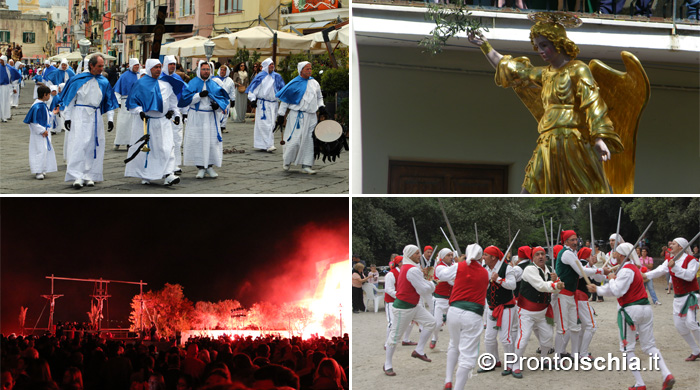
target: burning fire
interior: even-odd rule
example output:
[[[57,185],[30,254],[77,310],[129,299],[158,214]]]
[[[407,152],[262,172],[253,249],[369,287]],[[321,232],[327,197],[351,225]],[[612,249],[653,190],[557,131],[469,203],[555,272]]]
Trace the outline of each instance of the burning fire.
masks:
[[[328,261],[320,261],[316,263],[316,271],[320,276],[318,284],[312,295],[300,302],[308,307],[312,313],[312,319],[302,333],[302,338],[307,338],[314,334],[321,336],[342,336],[342,333],[348,331],[345,325],[345,320],[348,316],[347,311],[351,304],[346,299],[350,279],[348,270],[350,264],[349,259],[328,264]],[[331,321],[333,316],[336,321]]]

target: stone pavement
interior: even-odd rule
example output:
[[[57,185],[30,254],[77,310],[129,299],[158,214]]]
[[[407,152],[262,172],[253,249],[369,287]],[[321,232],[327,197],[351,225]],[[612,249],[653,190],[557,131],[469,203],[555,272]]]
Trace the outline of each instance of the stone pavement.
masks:
[[[95,187],[76,190],[71,187],[72,182],[64,182],[66,167],[62,154],[65,131],[53,136],[52,140],[58,164],[58,171],[47,175],[45,180],[36,180],[29,170],[28,157],[28,126],[22,122],[32,103],[33,81],[29,80],[21,91],[19,108],[12,108],[12,120],[0,124],[0,194],[37,194],[42,193],[65,194],[151,194],[155,195],[196,194],[347,194],[349,190],[349,153],[345,152],[334,163],[317,160],[313,168],[318,174],[307,175],[300,172],[300,166],[294,167],[288,172],[282,171],[282,146],[278,144],[281,137],[278,130],[275,134],[277,151],[270,153],[253,149],[253,131],[254,123],[249,117],[244,124],[229,122],[227,129],[229,133],[222,134],[224,141],[224,149],[236,148],[246,153],[224,154],[222,168],[215,168],[219,178],[195,179],[196,167],[182,167],[181,182],[171,187],[163,187],[158,180],[149,186],[139,184],[141,179],[124,177],[126,151],[123,146],[117,151],[112,150],[115,132],[106,132],[107,147],[104,164],[104,181],[96,183]]]

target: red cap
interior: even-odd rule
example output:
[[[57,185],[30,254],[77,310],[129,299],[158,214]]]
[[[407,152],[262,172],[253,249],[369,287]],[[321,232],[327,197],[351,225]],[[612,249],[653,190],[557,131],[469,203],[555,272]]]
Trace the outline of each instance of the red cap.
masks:
[[[561,245],[555,245],[553,248],[554,259],[555,258],[557,258],[559,253],[563,248],[563,246]]]
[[[433,250],[433,247],[428,245],[429,246],[425,246],[423,252],[425,252],[429,250]]]
[[[518,248],[518,255],[519,259],[532,259],[532,249],[528,246],[523,246]]]
[[[490,246],[484,249],[484,253],[491,255],[498,258],[499,260],[503,258],[503,253],[498,247],[494,246]]]
[[[396,256],[392,262],[391,264],[391,268],[395,268],[395,267],[400,265],[403,259],[403,257],[401,256]]]
[[[542,247],[538,246],[533,248],[532,249],[531,255],[532,253],[533,257],[535,253],[539,251],[546,252]]]
[[[591,248],[587,247],[582,247],[578,252],[578,258],[581,259],[588,259],[591,255],[592,251]]]
[[[563,232],[562,230],[561,236],[562,242],[564,242],[569,238],[574,235],[576,235],[576,232],[572,230],[564,230]]]

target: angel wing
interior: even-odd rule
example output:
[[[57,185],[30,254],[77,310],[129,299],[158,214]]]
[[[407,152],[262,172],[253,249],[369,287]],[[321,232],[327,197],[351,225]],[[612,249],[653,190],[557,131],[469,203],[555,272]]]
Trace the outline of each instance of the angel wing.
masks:
[[[630,52],[622,51],[621,56],[627,72],[620,72],[597,60],[592,60],[589,64],[590,69],[599,87],[600,95],[608,107],[608,115],[613,123],[615,131],[619,135],[624,147],[624,152],[617,154],[608,162],[604,163],[605,172],[614,193],[633,193],[634,187],[635,165],[636,139],[641,113],[648,103],[650,95],[650,85],[649,80],[639,60]]]

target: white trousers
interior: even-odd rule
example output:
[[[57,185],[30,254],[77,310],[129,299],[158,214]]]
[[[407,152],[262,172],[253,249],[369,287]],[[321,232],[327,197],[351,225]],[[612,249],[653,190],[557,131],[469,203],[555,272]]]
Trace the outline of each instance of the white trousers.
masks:
[[[484,339],[486,351],[495,357],[497,361],[501,361],[498,349],[498,341],[500,341],[503,347],[505,353],[514,353],[514,344],[512,336],[512,329],[513,325],[516,320],[517,314],[513,308],[504,308],[501,326],[501,329],[495,329],[497,321],[492,318],[493,311],[489,308],[487,314],[486,329]]]
[[[637,331],[633,331],[627,323],[624,323],[624,333],[626,344],[621,340],[620,343],[620,352],[627,352],[627,357],[628,363],[635,357],[636,335],[639,334],[639,340],[641,347],[643,353],[652,356],[658,356],[657,362],[662,374],[662,380],[671,373],[667,367],[664,360],[655,344],[655,340],[653,332],[653,313],[650,305],[636,305],[625,308],[625,310],[634,323]],[[630,370],[636,380],[636,386],[645,385],[638,370]]]
[[[433,308],[432,313],[435,320],[435,331],[434,329],[432,340],[436,342],[438,339],[439,332],[443,324],[445,324],[445,317],[448,311],[449,307],[449,299],[439,298],[433,297]]]
[[[565,352],[566,346],[570,338],[572,345],[572,355],[577,356],[580,346],[580,338],[579,333],[581,328],[577,321],[577,305],[574,296],[559,294],[557,298],[557,310],[554,314],[555,320],[557,327],[557,337],[555,341],[555,353],[559,355]]]
[[[589,351],[588,348],[597,329],[597,326],[594,317],[593,310],[590,306],[589,302],[587,301],[577,301],[578,311],[578,317],[581,323],[580,325],[583,327],[582,332],[580,332],[580,356],[584,357],[588,356]]]
[[[678,298],[674,298],[673,305],[673,312],[674,324],[679,334],[681,335],[691,348],[691,353],[695,355],[700,354],[700,326],[698,326],[697,314],[697,310],[688,310],[687,315],[683,317],[680,317],[680,313],[688,298],[688,296]]]
[[[387,344],[393,322],[393,303],[389,302],[385,302],[385,309],[387,321],[386,339],[385,340],[384,347],[387,347]],[[402,341],[406,341],[406,342],[410,341],[410,334],[413,328],[412,322],[406,329],[403,335]]]
[[[515,349],[518,360],[513,366],[513,370],[521,369],[519,362],[523,355],[529,341],[530,336],[533,331],[538,339],[542,357],[546,356],[552,345],[553,327],[546,322],[546,310],[536,311],[531,311],[520,308],[518,309],[519,321],[519,328],[518,337],[515,345]]]
[[[387,342],[385,369],[393,368],[392,360],[396,345],[401,335],[403,335],[412,321],[417,322],[423,328],[417,345],[415,351],[419,354],[423,355],[425,346],[434,329],[435,321],[431,314],[420,304],[410,309],[398,309],[392,306],[393,316],[393,322]]]
[[[476,365],[479,351],[479,342],[483,328],[482,317],[476,313],[454,307],[449,307],[447,314],[447,319],[446,324],[450,334],[450,340],[447,353],[447,362],[445,383],[452,382],[454,370],[457,365],[456,380],[453,387],[456,390],[462,390],[466,387],[466,383],[470,376],[473,369]]]

